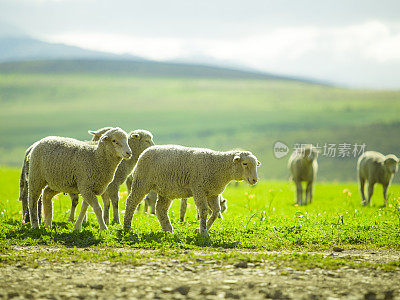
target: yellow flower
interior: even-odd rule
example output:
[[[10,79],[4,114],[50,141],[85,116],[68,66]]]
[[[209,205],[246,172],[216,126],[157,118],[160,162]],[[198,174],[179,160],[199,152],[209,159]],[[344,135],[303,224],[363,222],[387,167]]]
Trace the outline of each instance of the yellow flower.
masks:
[[[347,189],[345,189],[341,192],[344,194],[349,192],[349,190]]]
[[[245,192],[244,195],[247,196],[248,194],[249,193]]]

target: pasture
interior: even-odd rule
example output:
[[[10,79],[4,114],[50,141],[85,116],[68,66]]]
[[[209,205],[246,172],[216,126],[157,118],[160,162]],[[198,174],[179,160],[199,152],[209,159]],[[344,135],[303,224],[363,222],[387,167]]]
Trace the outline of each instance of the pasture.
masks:
[[[18,190],[19,168],[0,168],[0,232],[1,274],[7,278],[7,286],[0,282],[0,290],[6,291],[8,296],[17,295],[25,297],[49,297],[56,295],[67,298],[74,297],[108,297],[123,298],[131,296],[173,298],[185,296],[204,297],[250,298],[255,299],[270,298],[327,297],[332,295],[359,298],[373,294],[383,296],[397,294],[397,289],[392,283],[398,279],[400,240],[400,185],[393,185],[390,190],[389,207],[383,207],[382,189],[377,185],[372,207],[362,207],[356,183],[317,183],[315,190],[315,201],[311,205],[300,207],[294,204],[294,186],[291,182],[277,181],[262,181],[253,188],[242,182],[237,186],[230,184],[224,194],[228,201],[228,209],[223,219],[218,219],[210,231],[210,239],[206,240],[194,232],[198,225],[193,199],[189,199],[186,221],[179,222],[179,200],[175,200],[169,213],[175,230],[173,234],[165,234],[154,216],[138,213],[134,215],[131,232],[124,232],[121,225],[111,225],[108,232],[100,232],[93,212],[89,208],[88,221],[81,232],[74,231],[72,224],[67,222],[70,200],[68,196],[61,194],[54,200],[54,221],[52,229],[31,229],[29,224],[22,224],[21,204],[18,200]],[[30,279],[41,277],[42,272],[48,276],[48,285],[45,289],[39,282]],[[125,186],[120,191],[122,217],[127,194]],[[113,279],[105,282],[102,274],[106,273]],[[321,284],[323,278],[325,289],[313,289]]]
[[[363,207],[355,178],[356,157],[320,157],[314,203],[301,207],[294,204],[294,183],[288,181],[287,158],[275,159],[272,147],[275,141],[282,141],[291,147],[296,143],[330,144],[349,143],[367,144],[367,150],[398,154],[398,143],[394,137],[399,135],[400,92],[355,90],[290,81],[251,79],[170,78],[135,77],[130,75],[61,73],[51,74],[35,74],[9,73],[0,75],[0,277],[8,279],[0,282],[0,298],[129,298],[242,298],[255,299],[274,298],[313,299],[334,297],[391,299],[398,294],[400,237],[400,188],[398,174],[389,191],[389,206],[383,207],[382,186],[376,186],[371,207]],[[71,136],[80,139],[90,139],[87,130],[107,126],[119,126],[128,131],[139,127],[153,132],[156,145],[170,143],[224,150],[238,148],[252,151],[263,164],[259,169],[260,181],[254,188],[242,183],[229,185],[224,193],[229,207],[223,218],[216,221],[210,231],[210,239],[206,239],[194,232],[198,225],[193,199],[189,199],[186,220],[179,222],[179,199],[173,202],[170,212],[174,233],[164,234],[155,216],[137,213],[133,217],[132,230],[126,233],[120,225],[110,225],[108,232],[100,232],[93,211],[89,208],[88,221],[79,233],[67,221],[71,202],[68,196],[60,194],[53,200],[53,229],[31,229],[29,224],[22,224],[22,206],[18,199],[19,175],[25,149],[36,140],[49,135]],[[120,193],[120,210],[122,223],[127,195],[126,187],[122,186]]]

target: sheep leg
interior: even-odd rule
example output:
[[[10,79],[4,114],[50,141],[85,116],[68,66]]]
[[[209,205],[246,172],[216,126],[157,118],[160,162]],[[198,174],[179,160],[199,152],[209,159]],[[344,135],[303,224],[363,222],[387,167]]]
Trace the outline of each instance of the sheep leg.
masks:
[[[104,208],[103,217],[105,224],[109,225],[109,218],[110,202],[110,198],[108,192],[108,188],[107,191],[101,195],[101,196],[103,203]]]
[[[127,198],[126,203],[124,221],[123,227],[125,230],[129,230],[131,228],[131,224],[134,212],[139,204],[150,190],[150,189],[147,190],[139,187],[139,183],[136,179],[136,181],[132,183],[132,186],[131,191]]]
[[[150,213],[153,215],[155,215],[156,207],[156,202],[152,202],[151,204],[150,202]]]
[[[313,199],[312,200],[313,196],[313,187],[312,189],[313,183],[311,181],[307,183],[306,192],[306,204],[308,203],[307,199],[308,199],[310,204],[311,204]]]
[[[119,201],[119,193],[118,195],[119,189],[119,185],[116,185],[112,184],[114,185],[109,185],[107,189],[107,192],[111,201],[113,209],[113,223],[120,224],[119,215],[119,207],[118,209]]]
[[[385,185],[384,183],[383,188],[383,195],[385,203],[385,205],[386,207],[388,203],[387,194],[388,188],[388,184]]]
[[[365,207],[366,203],[365,192],[365,179],[360,177],[359,180],[359,186],[362,199],[362,203]]]
[[[70,214],[68,220],[70,222],[74,222],[76,208],[79,202],[79,194],[72,194],[70,193],[69,195],[71,199],[71,207]]]
[[[107,226],[104,221],[102,211],[102,209],[96,196],[93,192],[89,191],[85,191],[81,193],[81,194],[83,198],[92,208],[96,216],[97,220],[99,224],[100,230],[108,230]]]
[[[43,203],[42,199],[43,195],[43,191],[42,194],[40,196],[38,200],[38,205],[37,203],[38,209],[38,220],[39,224],[41,223],[42,219],[42,211]]]
[[[184,220],[187,208],[187,200],[188,199],[185,198],[181,199],[180,212],[180,221],[183,222],[184,222]]]
[[[148,211],[149,205],[148,201],[149,202],[147,198],[145,198],[144,201],[144,213],[146,214]],[[139,205],[138,210],[139,212],[140,207]]]
[[[165,197],[158,195],[158,199],[156,203],[156,215],[162,228],[165,232],[173,232],[173,228],[170,221],[168,214],[168,212],[172,202],[171,200]]]
[[[194,194],[194,199],[196,207],[200,217],[200,222],[199,233],[205,236],[205,237],[209,237],[209,235],[207,229],[207,224],[208,206],[207,199],[205,195],[201,194]]]
[[[24,196],[27,198],[23,198],[22,201],[22,209],[23,213],[24,223],[28,223],[30,222],[29,211],[29,207],[28,203],[27,196]]]
[[[86,217],[86,212],[89,204],[83,199],[80,213],[79,214],[78,218],[75,223],[74,229],[77,230],[81,230],[83,221]]]
[[[371,199],[373,194],[375,182],[373,182],[369,181],[368,184],[368,193],[367,204],[370,205],[371,205]]]
[[[221,209],[220,206],[219,197],[217,194],[216,196],[212,196],[207,199],[208,201],[208,205],[212,212],[210,217],[207,222],[207,230],[209,230],[213,224],[220,214]]]
[[[44,226],[47,228],[51,228],[52,224],[53,209],[52,198],[58,193],[47,186],[46,187],[43,191],[42,195],[44,212]]]
[[[299,182],[296,182],[297,199],[297,204],[301,206],[302,204],[302,195],[303,193],[302,188],[302,184],[299,180]]]
[[[29,174],[28,189],[28,202],[30,219],[32,228],[39,228],[38,217],[38,202],[40,195],[41,197],[42,190],[46,185],[45,181],[40,179],[34,174],[34,170]]]

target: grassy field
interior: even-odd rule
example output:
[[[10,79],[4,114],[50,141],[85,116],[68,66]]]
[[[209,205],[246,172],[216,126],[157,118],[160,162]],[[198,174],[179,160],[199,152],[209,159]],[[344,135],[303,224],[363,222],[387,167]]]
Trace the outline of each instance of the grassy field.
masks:
[[[359,193],[354,183],[318,183],[315,189],[315,202],[305,207],[294,205],[294,186],[288,182],[276,182],[264,181],[251,188],[242,182],[239,186],[230,185],[224,194],[228,201],[228,211],[224,214],[224,218],[216,221],[210,232],[211,240],[205,240],[195,233],[198,223],[195,217],[196,212],[193,200],[189,200],[187,218],[184,223],[179,223],[179,200],[175,200],[170,211],[170,216],[175,230],[173,234],[163,234],[156,217],[140,213],[134,215],[131,232],[123,232],[121,225],[111,225],[109,232],[99,232],[97,222],[93,213],[89,213],[89,221],[81,232],[73,231],[73,224],[67,222],[70,203],[69,197],[61,194],[54,201],[54,225],[52,229],[31,229],[29,224],[22,224],[21,204],[18,200],[18,169],[2,168],[0,174],[0,242],[2,247],[13,245],[38,245],[80,247],[98,246],[103,247],[130,247],[144,249],[198,249],[206,246],[212,249],[295,250],[322,251],[337,246],[349,249],[383,249],[400,250],[400,212],[398,208],[400,199],[400,185],[393,185],[390,190],[390,206],[383,208],[382,190],[380,186],[376,188],[372,207],[361,207]],[[127,195],[125,187],[121,191],[122,200],[120,206],[123,213]]]
[[[157,144],[169,143],[206,147],[222,150],[237,148],[247,149],[255,153],[263,164],[260,170],[261,177],[267,179],[286,180],[288,176],[286,165],[287,158],[279,160],[273,157],[272,148],[275,141],[282,141],[292,148],[295,143],[331,144],[350,143],[366,143],[367,149],[398,154],[399,144],[397,137],[400,133],[400,92],[352,90],[297,82],[254,79],[160,78],[142,78],[125,75],[95,74],[2,74],[0,78],[0,165],[20,166],[25,149],[33,142],[47,135],[68,136],[88,140],[87,130],[110,125],[117,125],[127,130],[139,128],[152,130]],[[320,167],[319,177],[320,181],[354,181],[356,157],[334,158],[321,156],[319,160]]]

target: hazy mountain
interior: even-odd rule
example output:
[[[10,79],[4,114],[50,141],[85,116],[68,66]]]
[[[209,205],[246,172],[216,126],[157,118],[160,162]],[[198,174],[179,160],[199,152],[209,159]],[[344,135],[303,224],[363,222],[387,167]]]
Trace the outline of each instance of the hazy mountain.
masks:
[[[31,37],[17,28],[0,22],[0,72],[5,73],[15,72],[48,73],[64,73],[73,72],[127,74],[138,76],[150,76],[197,77],[232,78],[247,78],[270,79],[292,80],[316,83],[316,81],[280,75],[264,73],[240,66],[232,62],[219,61],[212,58],[203,56],[195,57],[186,57],[172,61],[161,62],[148,60],[130,55],[121,55],[98,51],[89,50],[74,46],[58,43],[50,43]]]
[[[292,77],[281,76],[258,72],[253,72],[217,67],[191,64],[159,62],[153,61],[118,60],[112,59],[63,59],[61,60],[40,60],[9,62],[0,63],[0,72],[5,73],[102,73],[119,74],[136,76],[163,77],[188,77],[233,78],[258,79],[292,80],[311,83],[322,84],[315,81]]]

